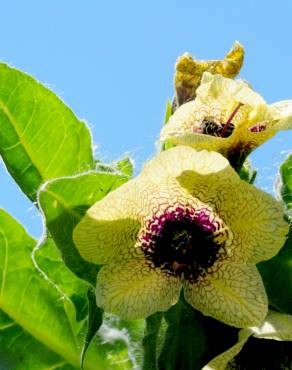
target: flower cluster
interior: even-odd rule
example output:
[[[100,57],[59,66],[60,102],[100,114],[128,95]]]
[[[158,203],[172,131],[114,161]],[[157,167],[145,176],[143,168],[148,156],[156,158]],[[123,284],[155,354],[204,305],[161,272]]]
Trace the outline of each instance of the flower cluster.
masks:
[[[236,172],[249,152],[281,129],[291,128],[292,103],[288,101],[269,106],[244,82],[231,79],[238,71],[231,71],[229,77],[211,73],[206,66],[190,102],[181,102],[161,133],[161,139],[177,146],[159,154],[145,165],[140,175],[110,193],[91,207],[74,231],[73,239],[82,257],[87,261],[104,265],[97,276],[96,297],[98,306],[125,319],[136,319],[146,317],[158,311],[164,311],[177,302],[182,291],[187,302],[200,311],[227,324],[242,328],[259,325],[267,314],[268,302],[262,280],[254,264],[275,256],[284,243],[288,227],[283,218],[282,205],[271,196],[240,179]]]

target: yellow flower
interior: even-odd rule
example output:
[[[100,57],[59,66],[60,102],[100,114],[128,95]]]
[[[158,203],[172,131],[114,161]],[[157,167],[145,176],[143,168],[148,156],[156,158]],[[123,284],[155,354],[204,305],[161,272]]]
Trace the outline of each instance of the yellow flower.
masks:
[[[244,57],[244,50],[242,46],[239,42],[235,42],[230,51],[228,52],[223,60],[195,60],[188,52],[178,58],[175,66],[174,85],[176,94],[175,98],[178,105],[181,105],[186,102],[194,99],[196,95],[196,90],[200,83],[203,73],[206,71],[210,72],[214,74],[219,74],[225,77],[234,78],[239,72],[242,66]]]
[[[247,155],[254,149],[270,138],[279,131],[292,128],[292,100],[278,102],[269,106],[265,102],[260,95],[255,92],[244,82],[240,80],[234,80],[204,72],[201,83],[196,92],[196,99],[183,105],[176,110],[162,130],[160,138],[162,142],[166,142],[178,145],[185,145],[200,149],[206,149],[219,152],[228,158],[233,167],[237,169],[241,166]]]
[[[163,152],[147,163],[139,176],[123,185],[92,206],[74,230],[73,239],[81,255],[85,260],[98,264],[104,264],[97,277],[96,297],[98,306],[125,319],[136,319],[148,316],[158,311],[164,311],[177,302],[182,288],[186,300],[194,307],[204,313],[233,326],[244,327],[259,324],[267,314],[267,299],[263,284],[255,265],[260,261],[273,257],[283,245],[287,228],[282,216],[282,206],[269,195],[241,180],[225,158],[218,153],[205,151],[198,152],[188,147],[180,146]]]

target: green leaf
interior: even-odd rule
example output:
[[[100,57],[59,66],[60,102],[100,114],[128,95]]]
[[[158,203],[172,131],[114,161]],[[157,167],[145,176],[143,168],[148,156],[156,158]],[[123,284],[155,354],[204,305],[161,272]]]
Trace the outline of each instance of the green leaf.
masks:
[[[96,165],[96,169],[98,172],[111,173],[120,173],[130,178],[131,177],[133,176],[134,168],[133,162],[130,157],[126,157],[118,161],[113,161],[112,163],[108,164],[103,163],[99,160],[95,161]]]
[[[37,370],[44,368],[48,369],[48,364],[61,363],[64,369],[79,368],[79,355],[83,340],[84,321],[76,322],[76,313],[74,305],[68,297],[60,292],[60,288],[44,277],[36,267],[31,257],[33,249],[36,243],[16,221],[4,211],[0,209],[0,289],[1,329],[0,359],[9,363],[5,369],[18,370],[26,369]],[[85,362],[85,369],[91,370],[108,369],[112,368],[101,349],[100,354],[93,348],[88,355]],[[36,352],[35,363],[32,356]]]
[[[237,341],[238,329],[229,326],[209,317],[205,316],[187,303],[182,294],[179,302],[173,306],[165,313],[157,313],[151,316],[146,319],[146,329],[143,341],[144,353],[144,359],[143,370],[201,370],[203,366],[215,357],[229,348]]]
[[[76,317],[77,321],[80,321],[87,317],[88,312],[88,303],[87,299],[88,283],[76,277],[70,270],[66,268],[60,254],[60,252],[52,240],[49,237],[39,248],[35,249],[33,254],[35,262],[40,270],[48,277],[50,281],[58,287],[74,304],[76,311]]]
[[[292,314],[292,224],[290,227],[288,237],[283,247],[278,254],[278,255],[267,261],[261,262],[257,266],[264,282],[270,305],[281,312]]]
[[[170,100],[168,99],[167,101],[165,114],[164,119],[164,124],[168,124],[167,123],[173,112],[172,111],[172,104]]]
[[[181,299],[178,303],[167,311],[164,316],[168,326],[165,336],[165,340],[160,355],[158,362],[158,368],[168,370],[191,370],[200,369],[203,364],[202,359],[206,352],[206,337],[202,320],[202,315]]]
[[[71,110],[51,91],[30,76],[16,69],[10,67],[2,63],[0,67],[0,152],[8,170],[23,191],[31,200],[35,200],[37,190],[44,181],[62,176],[72,175],[93,168],[93,158],[90,133],[84,122],[78,120]]]
[[[88,281],[95,287],[96,277],[100,267],[83,260],[73,242],[72,237],[73,229],[84,215],[87,209],[94,203],[101,199],[107,194],[119,186],[127,180],[124,176],[113,174],[92,172],[71,178],[63,178],[51,181],[44,187],[40,189],[39,196],[39,205],[43,212],[46,221],[46,225],[56,244],[62,253],[62,257],[66,265],[78,276]]]
[[[1,311],[0,312],[0,368],[7,370],[21,370],[25,369],[34,370],[46,370],[50,369],[71,370],[77,370],[79,367],[74,366],[33,337],[20,326]]]
[[[130,157],[125,157],[116,163],[116,167],[118,171],[119,171],[123,174],[129,177],[131,177],[133,176],[134,168],[133,162]]]
[[[290,226],[288,236],[283,247],[277,255],[271,259],[263,262],[257,265],[263,279],[268,296],[270,305],[281,312],[292,314],[292,219],[290,214],[292,207],[292,155],[290,155],[280,168],[281,182],[282,183],[281,192],[282,197],[287,206],[287,218],[290,219]]]
[[[173,108],[172,104],[170,100],[168,100],[166,105],[166,109],[164,119],[163,125],[167,124],[173,112]],[[175,146],[173,144],[166,141],[162,144],[161,151],[167,150]]]
[[[103,310],[97,307],[96,304],[96,298],[95,293],[92,288],[89,288],[88,293],[88,324],[86,336],[82,350],[80,359],[81,367],[83,368],[84,361],[86,353],[95,335],[96,335],[102,324],[103,318]]]
[[[282,165],[280,169],[280,172],[282,180],[282,184],[281,193],[282,197],[288,208],[288,210],[292,210],[292,154],[291,154]]]
[[[157,370],[157,356],[158,352],[157,345],[157,340],[161,326],[161,322],[163,315],[160,311],[146,318],[146,327],[145,334],[143,340],[143,347],[144,351],[143,362],[143,370]]]

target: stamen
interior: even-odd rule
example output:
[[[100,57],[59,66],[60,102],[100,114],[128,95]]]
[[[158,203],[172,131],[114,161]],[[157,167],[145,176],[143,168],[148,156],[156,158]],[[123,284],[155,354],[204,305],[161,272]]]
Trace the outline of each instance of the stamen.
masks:
[[[239,103],[228,119],[225,125],[224,125],[223,129],[221,133],[221,137],[224,137],[226,132],[228,128],[232,122],[233,119],[238,112],[240,108],[243,104],[244,103]]]

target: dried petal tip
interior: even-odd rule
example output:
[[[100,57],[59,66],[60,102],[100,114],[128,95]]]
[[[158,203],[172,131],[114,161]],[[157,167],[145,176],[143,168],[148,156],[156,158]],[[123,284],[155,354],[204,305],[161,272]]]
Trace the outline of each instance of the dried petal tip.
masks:
[[[234,78],[239,72],[242,66],[244,57],[244,50],[242,45],[237,40],[223,60],[211,60],[207,61],[201,60],[195,60],[188,52],[178,58],[175,68],[174,84],[176,95],[176,101],[179,106],[186,102],[194,99],[196,95],[196,90],[200,83],[202,75],[206,70],[213,74],[219,74],[225,77]]]

